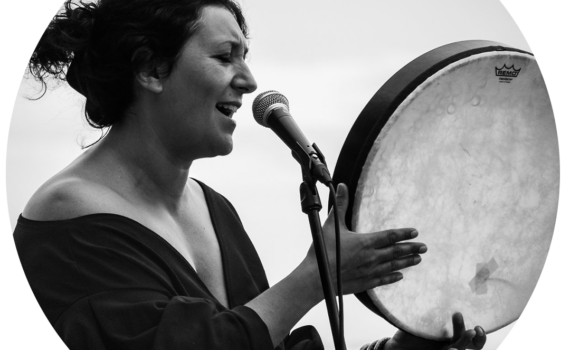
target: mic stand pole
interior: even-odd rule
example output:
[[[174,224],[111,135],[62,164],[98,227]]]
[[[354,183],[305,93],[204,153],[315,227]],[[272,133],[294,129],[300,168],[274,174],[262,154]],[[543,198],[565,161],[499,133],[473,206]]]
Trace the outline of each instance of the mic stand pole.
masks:
[[[300,186],[300,191],[302,211],[308,215],[320,276],[328,313],[331,329],[336,350],[345,350],[344,338],[341,340],[338,308],[335,293],[332,284],[328,262],[328,258],[324,242],[319,212],[322,208],[319,195],[316,186],[316,181],[302,166],[303,172],[303,182]]]

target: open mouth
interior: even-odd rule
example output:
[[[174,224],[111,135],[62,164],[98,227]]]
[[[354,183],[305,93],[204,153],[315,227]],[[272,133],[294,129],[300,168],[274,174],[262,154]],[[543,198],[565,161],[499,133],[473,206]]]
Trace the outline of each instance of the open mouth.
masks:
[[[217,111],[218,110],[223,114],[231,118],[236,111],[237,111],[238,107],[233,105],[223,104],[217,104],[216,107]]]

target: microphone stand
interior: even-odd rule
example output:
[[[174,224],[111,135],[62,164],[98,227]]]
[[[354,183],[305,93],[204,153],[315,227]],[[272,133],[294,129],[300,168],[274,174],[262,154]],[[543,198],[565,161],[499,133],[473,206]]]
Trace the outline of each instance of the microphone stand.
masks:
[[[302,211],[308,216],[316,256],[326,305],[335,347],[335,350],[346,350],[346,346],[343,338],[340,333],[339,313],[335,294],[330,275],[329,262],[324,240],[319,213],[322,208],[322,206],[316,185],[317,180],[312,175],[310,169],[310,162],[303,162],[301,158],[297,153],[293,151],[293,157],[301,164],[303,180],[300,186],[300,194]],[[321,159],[324,163],[324,157],[316,145],[312,144]]]

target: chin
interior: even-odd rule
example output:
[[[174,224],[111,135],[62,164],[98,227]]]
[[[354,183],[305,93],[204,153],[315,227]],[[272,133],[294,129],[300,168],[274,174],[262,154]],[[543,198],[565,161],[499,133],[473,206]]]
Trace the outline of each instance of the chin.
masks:
[[[195,149],[195,159],[204,158],[211,158],[219,156],[223,156],[227,155],[231,153],[233,149],[233,138],[231,134],[219,135],[213,135],[205,135],[198,144],[194,143],[193,147],[199,147],[202,149]]]
[[[229,139],[231,140],[225,140],[225,142],[218,144],[216,148],[214,149],[213,150],[212,155],[209,157],[224,156],[228,155],[232,152],[233,148],[233,140]]]
[[[228,155],[232,152],[233,148],[233,144],[231,145],[226,149],[219,154],[220,156],[224,156]]]

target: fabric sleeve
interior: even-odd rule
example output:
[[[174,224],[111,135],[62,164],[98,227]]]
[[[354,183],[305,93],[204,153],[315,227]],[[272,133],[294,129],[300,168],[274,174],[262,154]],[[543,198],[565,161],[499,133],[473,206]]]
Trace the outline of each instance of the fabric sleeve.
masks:
[[[229,349],[274,349],[266,326],[254,311],[244,306],[240,306],[230,310],[218,311],[214,302],[203,298],[177,297],[169,298],[155,291],[135,290],[124,290],[100,293],[82,300],[66,311],[54,326],[70,350],[89,350],[112,349],[136,350]]]

